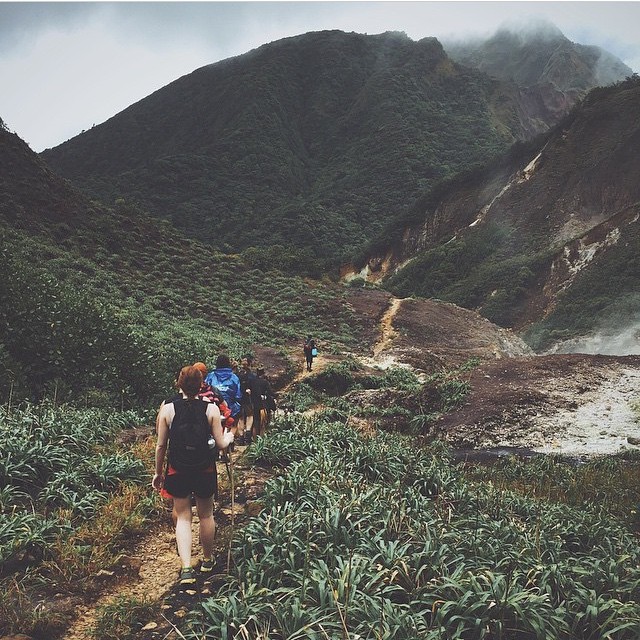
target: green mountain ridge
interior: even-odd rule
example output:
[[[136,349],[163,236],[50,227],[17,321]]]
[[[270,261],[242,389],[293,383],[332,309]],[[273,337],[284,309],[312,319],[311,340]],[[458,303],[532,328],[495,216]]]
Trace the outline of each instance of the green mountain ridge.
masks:
[[[121,202],[111,209],[89,199],[53,173],[18,136],[0,128],[0,191],[2,195],[0,257],[2,311],[0,315],[0,393],[36,397],[56,388],[59,399],[97,392],[109,396],[125,394],[129,400],[155,398],[171,385],[172,374],[189,359],[212,361],[221,349],[236,357],[259,348],[276,358],[281,351],[299,343],[301,336],[309,331],[310,320],[317,338],[330,337],[334,346],[355,344],[363,326],[346,299],[344,288],[284,275],[275,269],[265,275],[236,257],[222,255],[208,246],[186,237],[167,224]],[[286,368],[285,353],[280,360]]]
[[[637,313],[637,305],[640,193],[636,177],[638,170],[635,150],[640,140],[640,81],[636,76],[609,88],[596,89],[550,134],[538,141],[515,147],[495,163],[459,175],[422,198],[403,224],[389,228],[364,261],[354,264],[354,271],[366,270],[368,278],[381,279],[394,294],[436,297],[480,311],[493,322],[526,331],[535,348],[547,347],[554,341],[586,334],[601,325],[615,331],[627,325]]]
[[[58,172],[109,204],[120,198],[138,203],[152,214],[171,220],[176,227],[227,252],[278,244],[302,246],[334,268],[379,232],[388,221],[404,214],[418,196],[441,179],[503,150],[515,141],[547,129],[558,117],[541,110],[538,95],[452,62],[434,37],[415,42],[403,34],[387,33],[375,36],[329,31],[301,35],[265,45],[249,53],[202,68],[179,79],[98,126],[41,155]]]

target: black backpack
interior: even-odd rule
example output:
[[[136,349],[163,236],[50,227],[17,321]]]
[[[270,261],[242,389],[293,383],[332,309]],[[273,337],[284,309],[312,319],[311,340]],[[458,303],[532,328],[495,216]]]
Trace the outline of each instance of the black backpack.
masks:
[[[193,472],[204,471],[212,465],[216,458],[217,450],[209,447],[209,440],[213,438],[210,425],[206,415],[209,403],[199,399],[187,400],[180,398],[173,401],[175,414],[170,427],[168,460],[170,465],[178,472]]]

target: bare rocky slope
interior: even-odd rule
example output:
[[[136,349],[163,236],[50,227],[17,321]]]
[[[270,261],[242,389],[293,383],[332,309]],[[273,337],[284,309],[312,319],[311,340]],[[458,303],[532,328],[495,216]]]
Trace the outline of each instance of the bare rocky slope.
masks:
[[[640,237],[640,186],[637,148],[640,143],[640,82],[636,77],[611,88],[594,90],[553,133],[539,143],[515,148],[495,164],[461,175],[424,198],[413,211],[410,223],[390,231],[364,263],[351,265],[342,275],[383,282],[398,296],[418,295],[441,298],[478,310],[501,325],[523,330],[552,317],[557,330],[578,333],[600,323],[615,308],[630,304],[638,285],[637,250]]]

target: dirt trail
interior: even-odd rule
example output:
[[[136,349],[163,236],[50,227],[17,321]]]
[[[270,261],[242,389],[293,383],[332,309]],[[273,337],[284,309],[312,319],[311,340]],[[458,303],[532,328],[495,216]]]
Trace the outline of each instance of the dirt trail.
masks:
[[[176,553],[174,529],[171,519],[169,502],[167,503],[166,518],[162,523],[153,525],[147,534],[142,537],[127,554],[127,566],[139,568],[138,572],[129,571],[125,578],[108,587],[97,600],[77,608],[75,621],[63,636],[63,640],[88,640],[95,625],[101,608],[120,599],[156,602],[155,612],[145,629],[137,636],[141,640],[167,639],[181,637],[174,633],[174,625],[202,598],[211,594],[211,581],[216,579],[216,572],[206,579],[198,575],[198,583],[188,590],[178,589],[176,583],[181,563]],[[217,575],[226,571],[226,561],[229,541],[234,532],[249,517],[260,511],[260,506],[257,500],[262,493],[264,484],[270,476],[269,472],[251,469],[244,463],[242,457],[245,447],[237,447],[233,455],[234,497],[233,523],[232,517],[230,488],[226,464],[218,463],[220,498],[216,504],[215,519],[217,524],[214,551],[214,555],[218,560]],[[199,521],[194,509],[192,526],[193,538],[193,564],[197,567],[201,559],[198,527]]]
[[[180,563],[175,551],[174,535],[168,517],[166,526],[155,527],[142,537],[128,555],[132,564],[141,566],[137,575],[110,587],[98,600],[90,604],[79,607],[76,613],[76,620],[63,636],[64,640],[86,640],[91,637],[91,631],[98,619],[98,609],[121,598],[147,600],[158,599],[167,592],[176,581]]]
[[[179,595],[171,592],[175,587],[180,564],[175,548],[175,535],[170,516],[170,509],[168,505],[165,523],[154,525],[147,534],[140,538],[127,555],[127,565],[140,568],[107,588],[96,601],[77,608],[75,621],[63,636],[61,640],[86,640],[91,637],[91,630],[96,624],[101,608],[122,598],[144,601],[158,601],[158,616],[149,622],[149,627],[143,632],[144,638],[169,638],[173,632],[171,618],[180,618],[189,607],[182,602]],[[237,447],[235,455],[234,476],[236,483],[235,525],[239,526],[244,518],[252,514],[256,504],[254,500],[259,494],[267,477],[258,477],[243,465],[241,456],[245,447]],[[215,516],[217,524],[215,556],[225,558],[231,529],[231,503],[226,470],[222,463],[218,463],[218,472],[221,488],[221,497]],[[291,385],[319,372],[332,362],[332,357],[320,353],[314,359],[312,371],[307,371],[303,361],[300,370],[291,382],[279,393],[284,393]],[[195,510],[192,525],[193,537],[194,564],[200,560],[199,549],[198,520]],[[199,594],[206,593],[207,583],[197,586]],[[160,607],[167,607],[162,613]]]
[[[380,321],[379,328],[379,338],[372,348],[373,356],[359,358],[364,365],[384,369],[400,366],[407,366],[406,364],[399,362],[391,350],[399,333],[394,327],[394,321],[402,306],[404,299],[395,298],[391,298],[389,304]]]
[[[373,350],[374,358],[377,359],[384,350],[390,347],[393,340],[397,333],[393,327],[393,321],[399,310],[403,300],[396,298],[392,298],[389,307],[383,316],[380,325],[380,331],[381,333],[380,340],[374,345]]]

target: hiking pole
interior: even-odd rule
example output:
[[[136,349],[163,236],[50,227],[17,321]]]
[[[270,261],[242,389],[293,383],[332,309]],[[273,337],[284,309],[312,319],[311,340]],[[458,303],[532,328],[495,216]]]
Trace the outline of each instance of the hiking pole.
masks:
[[[232,452],[230,448],[228,448],[225,464],[226,466],[230,484],[231,506],[231,528],[229,538],[227,554],[227,574],[229,574],[231,562],[231,546],[234,532],[235,516],[235,496],[233,472],[233,467]]]

